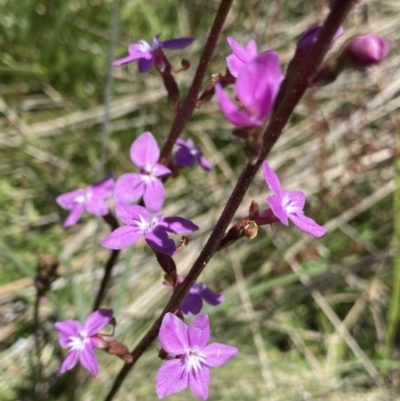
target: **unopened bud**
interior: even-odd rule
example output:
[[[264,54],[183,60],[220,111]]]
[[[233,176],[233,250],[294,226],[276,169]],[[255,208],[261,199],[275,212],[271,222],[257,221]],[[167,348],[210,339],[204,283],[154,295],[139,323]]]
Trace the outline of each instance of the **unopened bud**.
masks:
[[[389,41],[374,34],[367,34],[365,35],[355,36],[348,41],[343,51],[343,55],[347,63],[346,67],[350,68],[361,69],[380,63],[385,58],[389,51],[391,46]]]
[[[322,26],[317,26],[308,30],[302,35],[298,41],[295,54],[294,59],[299,59],[304,57],[311,49],[316,43],[323,28]],[[332,40],[330,47],[332,47],[336,40],[343,35],[344,31],[343,27],[339,27],[339,28]]]
[[[253,200],[252,200],[251,204],[249,208],[249,219],[252,220],[258,216],[259,212],[259,206],[257,202]]]
[[[108,341],[104,349],[108,354],[116,355],[122,359],[127,363],[133,362],[132,361],[132,356],[129,352],[128,348],[123,344],[117,341],[113,340],[114,341]]]

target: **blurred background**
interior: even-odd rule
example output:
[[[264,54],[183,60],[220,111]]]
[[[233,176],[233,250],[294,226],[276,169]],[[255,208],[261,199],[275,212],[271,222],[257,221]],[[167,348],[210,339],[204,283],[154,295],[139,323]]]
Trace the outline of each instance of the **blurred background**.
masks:
[[[392,50],[383,63],[365,72],[345,72],[331,86],[307,92],[268,159],[287,189],[307,192],[306,214],[330,230],[318,240],[291,226],[262,227],[254,240],[243,239],[211,259],[200,280],[227,297],[222,305],[202,309],[211,316],[212,340],[237,346],[241,352],[225,366],[213,370],[208,400],[395,400],[400,385],[399,358],[400,261],[397,247],[400,237],[400,194],[395,190],[400,168],[395,164],[396,132],[399,137],[400,77],[400,3],[392,0],[359,1],[344,23],[345,33],[332,50],[332,54],[352,35],[372,32],[392,41]],[[161,33],[163,39],[185,36],[195,36],[196,42],[186,50],[167,53],[172,64],[179,68],[182,57],[191,60],[191,68],[177,76],[183,95],[187,91],[219,2],[215,1],[143,0],[20,0],[1,0],[0,5],[0,313],[0,400],[35,400],[33,315],[35,270],[39,256],[48,252],[60,261],[59,277],[40,309],[44,346],[42,358],[46,400],[67,400],[72,383],[69,375],[58,375],[60,364],[65,355],[59,346],[53,322],[70,318],[83,320],[90,311],[109,252],[98,244],[110,231],[103,221],[85,213],[79,224],[64,230],[62,224],[68,213],[58,207],[54,199],[62,193],[84,187],[113,170],[115,177],[134,170],[127,151],[134,139],[144,131],[151,131],[161,144],[174,118],[157,71],[139,75],[136,63],[110,69],[110,54],[117,58],[127,55],[127,44]],[[175,256],[180,275],[185,275],[210,233],[246,160],[239,140],[231,136],[231,128],[214,99],[196,111],[181,137],[194,139],[215,168],[208,174],[199,168],[185,169],[179,177],[167,181],[167,198],[163,213],[192,219],[200,228],[186,249]],[[231,35],[244,45],[255,38],[261,50],[274,49],[280,53],[284,68],[293,55],[296,41],[307,28],[323,22],[328,10],[326,1],[269,1],[249,0],[234,2],[204,85],[210,84],[211,74],[225,71],[225,57],[231,53],[225,37]],[[121,253],[104,306],[113,308],[118,322],[116,338],[132,349],[166,303],[171,291],[162,285],[163,273],[143,241]],[[161,364],[155,342],[125,381],[115,400],[154,400],[156,371]],[[100,373],[96,380],[81,370],[75,400],[103,400],[123,362],[99,351]],[[244,218],[252,198],[266,207],[267,186],[259,173],[235,218]],[[169,400],[195,400],[195,396],[186,389]],[[112,74],[112,96],[104,96]],[[112,29],[119,33],[116,44],[110,43]]]

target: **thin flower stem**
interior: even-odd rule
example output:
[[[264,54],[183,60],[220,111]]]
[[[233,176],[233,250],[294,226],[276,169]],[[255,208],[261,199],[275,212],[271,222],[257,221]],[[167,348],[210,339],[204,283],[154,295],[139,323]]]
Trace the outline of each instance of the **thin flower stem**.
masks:
[[[35,375],[36,375],[35,379],[36,383],[35,388],[35,395],[37,400],[43,399],[44,395],[44,389],[42,385],[42,367],[41,354],[42,350],[40,328],[40,317],[39,313],[40,305],[40,295],[39,291],[36,291],[36,295],[35,300],[33,318],[33,325],[35,345],[36,358],[35,371]]]
[[[117,262],[120,250],[112,250],[104,268],[104,274],[95,300],[93,306],[92,311],[98,310],[105,296],[108,282],[111,276],[112,270],[116,262]],[[110,212],[107,215],[103,216],[103,220],[110,225],[112,231],[118,228],[119,224],[115,216]]]
[[[115,380],[113,386],[104,401],[111,401],[125,378],[136,362],[156,338],[164,315],[168,312],[176,312],[191,288],[211,258],[217,251],[221,240],[236,211],[263,161],[273,147],[290,117],[294,108],[306,90],[313,77],[316,73],[328,49],[334,35],[351,8],[357,0],[343,0],[336,2],[327,18],[322,31],[317,42],[311,51],[308,57],[304,59],[295,77],[290,77],[290,82],[287,87],[283,83],[282,88],[286,87],[285,92],[280,98],[280,102],[269,122],[263,131],[263,144],[258,158],[252,163],[247,163],[238,180],[220,217],[203,249],[185,279],[171,297],[167,305],[149,330],[131,353],[133,358],[131,363],[125,365],[121,370]]]
[[[233,0],[222,0],[218,10],[203,51],[194,77],[191,86],[183,104],[179,109],[179,111],[173,122],[167,139],[161,151],[160,159],[159,163],[165,163],[168,159],[175,143],[181,134],[185,125],[192,115],[196,105],[200,89],[220,35],[228,13],[232,4]]]
[[[100,307],[106,293],[106,291],[107,285],[111,275],[112,270],[117,260],[120,252],[120,250],[113,250],[110,254],[109,258],[104,268],[104,274],[95,300],[93,306],[92,311],[96,311]]]

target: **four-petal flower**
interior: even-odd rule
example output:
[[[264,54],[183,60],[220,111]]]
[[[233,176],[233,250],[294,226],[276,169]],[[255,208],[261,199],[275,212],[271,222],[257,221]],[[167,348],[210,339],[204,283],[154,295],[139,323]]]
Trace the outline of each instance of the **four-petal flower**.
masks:
[[[263,163],[264,177],[266,182],[270,190],[274,191],[275,195],[268,196],[267,200],[271,207],[273,213],[284,225],[288,225],[288,218],[301,230],[316,237],[320,237],[325,234],[327,230],[325,227],[318,225],[315,221],[310,218],[305,216],[303,210],[305,202],[305,194],[301,191],[291,191],[283,190],[281,186],[280,181],[276,174],[266,162]]]
[[[208,396],[208,389],[210,381],[210,371],[209,367],[217,367],[222,365],[237,354],[238,350],[235,347],[219,343],[212,343],[207,345],[210,334],[209,319],[207,315],[200,315],[188,326],[177,317],[171,313],[167,313],[164,317],[159,332],[159,341],[164,351],[174,358],[165,362],[161,367],[158,372],[156,384],[156,392],[159,398],[163,398],[169,395],[183,390],[188,386],[195,395],[201,399],[205,400]]]
[[[94,349],[102,345],[102,339],[99,331],[105,326],[111,322],[113,315],[113,310],[109,309],[99,309],[88,316],[83,326],[79,321],[69,320],[55,323],[55,327],[59,334],[59,342],[61,347],[70,349],[68,354],[61,366],[60,373],[62,373],[73,368],[78,360],[84,368],[90,372],[95,378],[98,374],[98,363],[94,353]]]
[[[90,213],[96,215],[103,216],[108,214],[109,210],[105,200],[112,195],[114,187],[114,181],[111,174],[108,177],[89,186],[85,189],[79,189],[64,194],[57,197],[56,202],[64,209],[72,211],[62,226],[67,227],[71,226],[77,223],[85,209]]]
[[[135,243],[143,236],[150,247],[159,252],[172,256],[176,249],[175,242],[168,237],[168,233],[181,234],[197,231],[199,227],[190,221],[181,217],[164,217],[160,213],[151,218],[151,214],[143,206],[120,203],[116,205],[116,215],[127,225],[117,228],[102,241],[102,245],[107,248],[114,249],[123,249]]]
[[[117,60],[113,62],[113,65],[117,66],[129,63],[138,60],[138,67],[139,73],[144,73],[150,70],[155,63],[159,69],[163,70],[163,60],[162,49],[175,50],[183,49],[192,44],[194,40],[193,38],[179,38],[163,41],[159,41],[160,35],[155,35],[152,39],[151,44],[142,39],[137,43],[130,44],[128,48],[129,56]]]
[[[240,102],[243,107],[237,107],[226,94],[219,82],[215,86],[215,92],[219,103],[227,119],[237,126],[242,127],[252,127],[261,126],[272,110],[277,95],[282,81],[284,77],[281,71],[279,57],[277,53],[273,51],[262,52],[258,57],[247,63],[241,70],[235,83],[236,94]]]
[[[130,150],[130,155],[132,162],[140,168],[140,173],[131,173],[123,174],[117,181],[115,185],[114,196],[115,203],[130,203],[135,201],[142,197],[145,205],[148,210],[152,212],[158,212],[162,207],[164,200],[165,192],[164,185],[158,177],[169,175],[172,171],[158,162],[160,151],[155,139],[150,132],[145,132],[136,139],[133,143]]]

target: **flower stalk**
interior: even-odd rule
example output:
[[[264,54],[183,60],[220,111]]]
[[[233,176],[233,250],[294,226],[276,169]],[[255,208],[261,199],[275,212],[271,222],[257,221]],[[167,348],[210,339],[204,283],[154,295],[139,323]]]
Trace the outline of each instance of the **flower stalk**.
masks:
[[[280,136],[295,107],[313,79],[337,31],[356,0],[343,0],[334,4],[328,16],[317,41],[310,51],[308,57],[301,61],[297,73],[292,76],[289,83],[285,85],[286,78],[281,88],[281,92],[278,96],[280,102],[276,107],[270,120],[262,129],[262,144],[258,158],[246,164],[233,190],[223,211],[203,249],[185,279],[173,294],[161,314],[131,353],[132,357],[132,362],[124,366],[118,374],[110,391],[104,401],[111,401],[135,363],[157,337],[164,316],[169,312],[173,313],[177,311],[197,279],[211,258],[217,251],[221,241],[229,225],[262,163]],[[227,13],[232,1],[222,0],[221,4],[203,54],[194,80],[184,105],[175,119],[171,129],[170,134],[161,154],[160,160],[167,159],[176,140],[182,131],[184,125],[190,117],[195,106],[200,85],[205,73],[199,72],[205,62],[206,66],[211,56]],[[214,27],[222,22],[220,26]],[[197,82],[200,75],[201,80]]]

